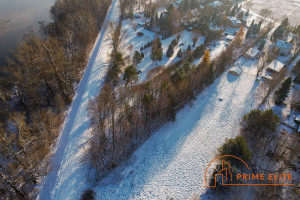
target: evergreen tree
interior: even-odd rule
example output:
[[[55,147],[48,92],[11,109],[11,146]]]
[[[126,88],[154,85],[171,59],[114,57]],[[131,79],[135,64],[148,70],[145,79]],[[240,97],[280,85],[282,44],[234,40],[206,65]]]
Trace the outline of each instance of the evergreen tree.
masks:
[[[284,29],[282,25],[280,25],[273,33],[273,35],[272,33],[270,40],[271,38],[271,42],[272,40],[273,42],[283,37],[284,31]]]
[[[178,44],[176,39],[173,39],[170,44],[174,45],[172,46],[174,47]]]
[[[191,51],[191,45],[189,43],[187,50],[187,51]]]
[[[141,52],[141,57],[144,58],[144,54],[145,53]]]
[[[151,54],[151,59],[154,61],[156,61],[156,65],[158,60],[162,60],[163,53],[162,50],[162,45],[158,36],[153,43],[152,45]]]
[[[169,57],[173,57],[172,56],[174,53],[174,49],[172,44],[170,44],[167,51],[166,55]]]
[[[137,51],[135,51],[133,58],[133,62],[135,66],[136,66],[141,62],[142,58],[141,54]]]
[[[177,57],[181,58],[182,56],[182,52],[181,47],[177,54]]]
[[[199,46],[195,49],[194,54],[193,53],[194,58],[200,58],[203,53],[204,53],[204,48],[205,50],[204,45],[201,45]]]
[[[282,105],[284,101],[288,95],[289,91],[290,92],[292,81],[291,77],[288,78],[282,83],[280,87],[275,93],[275,104],[278,105]]]
[[[136,68],[132,65],[128,67],[127,67],[124,72],[123,81],[124,79],[126,81],[126,85],[130,84],[128,83],[136,82],[138,80],[138,76]]]
[[[189,10],[190,6],[189,5],[189,1],[188,0],[184,0],[183,2],[182,0],[183,6],[183,11],[185,12]]]
[[[248,16],[249,16],[249,9],[248,9],[245,15]]]

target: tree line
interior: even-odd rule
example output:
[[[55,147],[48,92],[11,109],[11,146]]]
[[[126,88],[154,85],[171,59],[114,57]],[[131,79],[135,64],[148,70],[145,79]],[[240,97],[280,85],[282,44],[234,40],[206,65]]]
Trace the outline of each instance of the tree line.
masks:
[[[167,122],[176,120],[176,113],[188,103],[194,100],[197,94],[213,82],[215,78],[222,74],[231,60],[234,48],[238,44],[234,42],[221,53],[213,60],[210,59],[210,54],[207,50],[204,54],[203,47],[199,47],[198,51],[202,52],[203,58],[200,64],[196,66],[191,66],[190,58],[194,56],[194,51],[190,50],[184,53],[184,57],[176,63],[166,68],[159,66],[148,73],[156,72],[149,78],[146,82],[139,84],[114,85],[110,78],[102,89],[97,97],[90,101],[89,106],[89,111],[91,118],[91,125],[93,129],[89,148],[86,154],[87,158],[90,162],[91,170],[90,174],[97,183],[107,172],[121,163],[150,136],[152,132]],[[157,38],[152,46],[153,50],[153,60],[156,61],[156,54],[161,54],[160,42]],[[134,79],[138,78],[134,71],[132,64],[126,73],[135,74]],[[111,66],[115,64],[115,57],[112,57]],[[119,66],[124,66],[124,62],[119,62]]]
[[[88,53],[91,49],[98,32],[104,20],[111,1],[107,0],[56,0],[50,11],[53,22],[47,24],[41,23],[40,36],[31,33],[25,36],[23,42],[13,51],[12,56],[7,59],[7,66],[1,69],[6,76],[0,79],[0,102],[1,106],[0,115],[0,155],[1,159],[0,174],[0,196],[6,199],[31,199],[36,195],[35,185],[46,175],[49,169],[48,156],[50,149],[58,135],[64,111],[71,102],[74,94],[74,87],[79,81],[81,77],[81,72],[87,63]]]

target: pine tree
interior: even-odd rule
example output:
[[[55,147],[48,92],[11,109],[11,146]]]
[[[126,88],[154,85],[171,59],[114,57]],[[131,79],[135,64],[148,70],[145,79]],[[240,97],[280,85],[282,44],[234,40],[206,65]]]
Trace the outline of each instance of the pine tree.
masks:
[[[137,71],[135,67],[131,65],[132,66],[127,67],[124,72],[123,80],[127,81],[126,82],[126,85],[130,84],[128,83],[136,82],[138,80],[138,76]]]
[[[151,59],[154,61],[156,61],[156,65],[158,60],[162,60],[163,53],[162,50],[162,45],[159,38],[160,37],[156,38],[152,45],[151,54]]]
[[[181,47],[177,54],[177,57],[181,58],[182,56],[182,52]]]
[[[141,52],[141,57],[144,58],[144,54],[145,53]]]
[[[189,43],[187,50],[187,51],[191,51],[191,47]]]
[[[173,39],[170,44],[174,45],[172,46],[174,47],[178,44],[176,39]]]
[[[245,15],[248,16],[249,16],[249,9],[248,9]]]
[[[194,57],[195,58],[200,58],[201,56],[204,52],[204,45],[202,45],[198,46],[195,50],[193,55]]]
[[[167,51],[166,55],[169,57],[173,57],[172,56],[174,53],[174,49],[172,44],[170,44]]]
[[[284,29],[282,25],[280,25],[273,33],[271,36],[270,40],[271,38],[271,41],[275,42],[273,41],[276,41],[278,39],[282,38],[284,33]]]
[[[288,95],[289,91],[290,92],[292,81],[291,77],[288,77],[281,85],[279,89],[275,92],[275,104],[278,105],[282,105],[284,101]]]
[[[142,59],[142,57],[138,51],[135,51],[133,58],[133,62],[136,67],[141,61]]]

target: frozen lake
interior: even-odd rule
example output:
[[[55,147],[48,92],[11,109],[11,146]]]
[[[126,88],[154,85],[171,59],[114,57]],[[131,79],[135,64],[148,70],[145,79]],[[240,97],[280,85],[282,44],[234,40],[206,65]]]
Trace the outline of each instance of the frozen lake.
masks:
[[[5,56],[22,41],[23,35],[31,30],[38,31],[39,26],[38,21],[50,22],[50,7],[54,4],[55,0],[0,0],[0,65],[1,63],[1,59]]]

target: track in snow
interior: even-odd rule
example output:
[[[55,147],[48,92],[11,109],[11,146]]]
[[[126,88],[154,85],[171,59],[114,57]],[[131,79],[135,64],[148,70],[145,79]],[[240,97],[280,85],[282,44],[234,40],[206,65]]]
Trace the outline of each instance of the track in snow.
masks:
[[[87,171],[80,162],[82,157],[83,150],[82,149],[89,139],[90,133],[89,125],[90,119],[88,115],[87,106],[90,99],[97,95],[104,81],[108,66],[107,67],[108,56],[110,52],[108,33],[108,29],[109,21],[118,21],[120,12],[118,0],[112,0],[112,3],[107,15],[104,23],[96,41],[90,59],[78,88],[68,113],[61,131],[52,161],[53,165],[49,173],[44,180],[38,199],[42,200],[59,199],[78,199],[82,192],[87,186],[86,175]]]

